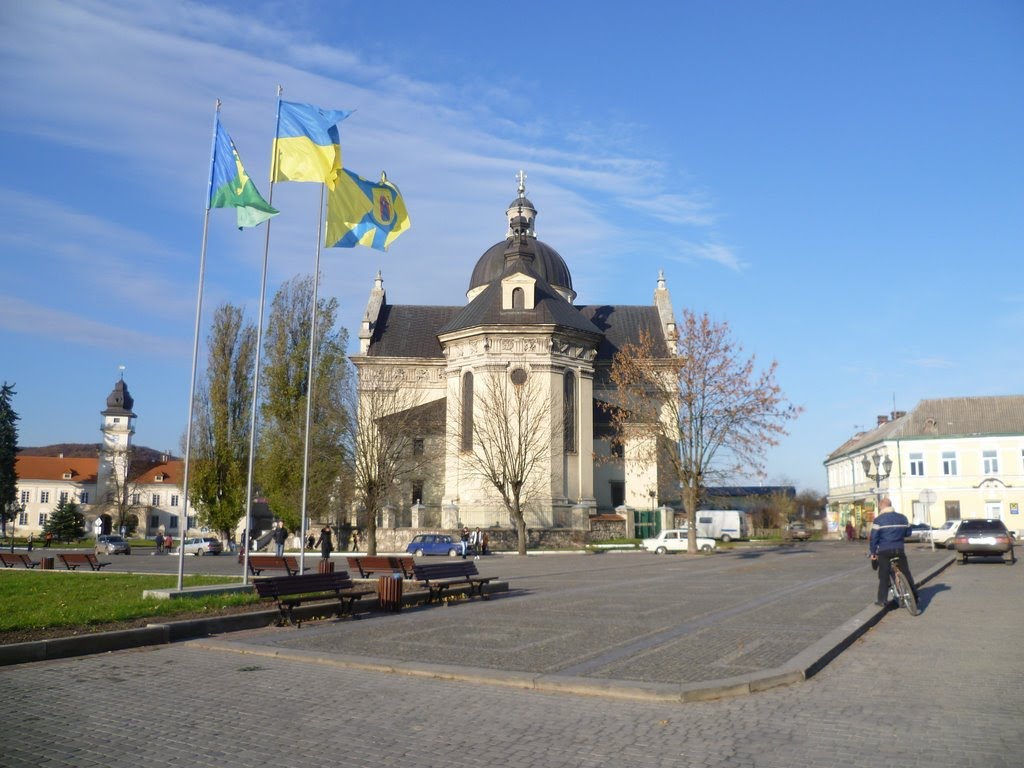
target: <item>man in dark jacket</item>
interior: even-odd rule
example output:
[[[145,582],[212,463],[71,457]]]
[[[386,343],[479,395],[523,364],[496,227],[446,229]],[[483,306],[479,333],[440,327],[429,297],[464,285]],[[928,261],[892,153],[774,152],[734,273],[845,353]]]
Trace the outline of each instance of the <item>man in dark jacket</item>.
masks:
[[[288,532],[282,522],[277,522],[272,534],[272,540],[274,541],[276,550],[275,554],[279,557],[283,555],[284,551],[284,546],[287,539]]]
[[[889,586],[889,560],[895,554],[899,559],[899,567],[908,579],[916,599],[917,591],[904,550],[904,540],[909,532],[909,522],[907,518],[893,509],[890,499],[886,497],[882,499],[879,505],[879,514],[872,524],[869,543],[870,554],[873,567],[877,568],[879,580],[876,605],[881,606],[886,605]]]

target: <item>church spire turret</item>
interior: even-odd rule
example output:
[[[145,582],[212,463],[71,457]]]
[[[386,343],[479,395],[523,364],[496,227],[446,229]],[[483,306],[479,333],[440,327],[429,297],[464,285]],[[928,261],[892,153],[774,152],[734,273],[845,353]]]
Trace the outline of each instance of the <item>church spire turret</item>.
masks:
[[[516,175],[518,197],[510,203],[507,210],[508,228],[506,239],[520,235],[536,238],[534,223],[537,215],[537,211],[530,200],[526,196],[525,181],[528,176],[521,169]]]

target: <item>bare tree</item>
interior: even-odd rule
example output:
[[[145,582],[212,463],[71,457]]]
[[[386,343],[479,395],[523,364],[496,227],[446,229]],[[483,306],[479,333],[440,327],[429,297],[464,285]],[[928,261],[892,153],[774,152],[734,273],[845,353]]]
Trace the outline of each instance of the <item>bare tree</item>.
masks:
[[[482,382],[482,391],[474,395],[472,423],[472,448],[461,452],[462,459],[468,470],[494,489],[516,526],[519,555],[527,553],[527,535],[524,511],[529,503],[543,494],[548,462],[551,454],[551,429],[552,407],[550,395],[543,389],[539,375],[527,373],[526,367],[512,364],[507,371],[481,371],[477,380]],[[463,436],[459,435],[460,449],[466,447]],[[463,412],[462,403],[456,403],[457,412]]]
[[[440,432],[444,427],[431,417],[432,409],[419,404],[416,391],[402,386],[403,382],[391,378],[385,371],[361,374],[356,403],[352,409],[355,413],[352,453],[354,460],[353,496],[366,512],[365,540],[368,554],[377,554],[377,513],[386,502],[393,501],[396,490],[403,479],[421,473],[427,464],[433,461],[429,455],[418,450],[418,442],[423,434]]]
[[[675,343],[674,355],[667,356],[647,334],[636,343],[624,345],[612,361],[611,378],[618,390],[618,401],[611,414],[617,442],[624,443],[627,434],[649,448],[649,459],[669,468],[682,491],[689,530],[688,551],[697,552],[695,515],[702,490],[715,479],[754,474],[762,470],[764,452],[786,434],[785,423],[799,415],[802,409],[787,403],[775,381],[776,361],[763,372],[755,373],[755,357],[744,358],[741,346],[731,340],[728,323],[714,323],[706,313],[701,316],[684,310],[680,334]]]

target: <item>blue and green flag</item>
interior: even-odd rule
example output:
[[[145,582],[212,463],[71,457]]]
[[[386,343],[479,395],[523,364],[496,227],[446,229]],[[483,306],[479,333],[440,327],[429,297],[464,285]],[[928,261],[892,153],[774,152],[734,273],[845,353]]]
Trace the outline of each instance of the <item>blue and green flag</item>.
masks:
[[[379,184],[369,181],[343,168],[337,178],[337,186],[328,196],[327,225],[325,243],[327,247],[351,247],[362,245],[385,251],[397,237],[411,226],[404,201],[397,187],[389,181],[383,172]]]
[[[332,191],[335,187],[335,180],[342,167],[339,129],[337,124],[349,116],[351,111],[327,110],[308,104],[280,101],[279,105],[277,134],[274,141],[271,170],[271,181],[302,181],[325,183]]]
[[[208,208],[218,208],[235,207],[237,212],[237,224],[238,228],[253,227],[280,213],[264,200],[246,173],[234,144],[220,122],[218,114],[216,122],[213,157],[211,168],[210,195]]]

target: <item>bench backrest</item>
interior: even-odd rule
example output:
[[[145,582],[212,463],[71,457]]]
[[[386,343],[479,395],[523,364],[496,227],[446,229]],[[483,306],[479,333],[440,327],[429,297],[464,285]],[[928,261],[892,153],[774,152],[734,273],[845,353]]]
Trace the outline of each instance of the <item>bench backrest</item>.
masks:
[[[361,577],[366,577],[374,573],[400,573],[407,578],[412,578],[414,561],[412,557],[396,556],[353,556],[347,558],[349,567],[358,571]]]
[[[285,577],[272,577],[257,579],[253,581],[254,586],[261,597],[278,597],[328,591],[334,591],[351,589],[355,586],[346,571],[327,573],[315,573]]]
[[[69,563],[76,564],[92,564],[98,562],[94,554],[90,553],[65,553],[58,556],[65,564]]]
[[[15,564],[21,564],[27,566],[34,561],[27,555],[18,553],[10,554],[0,553],[0,559],[6,567]]]
[[[414,565],[415,579],[426,581],[439,579],[460,578],[478,576],[478,572],[474,561],[459,561]]]
[[[284,570],[290,573],[297,573],[299,569],[297,557],[291,556],[284,556],[264,555],[254,556],[250,555],[249,560],[249,564],[250,570]],[[240,557],[240,563],[244,558]]]

